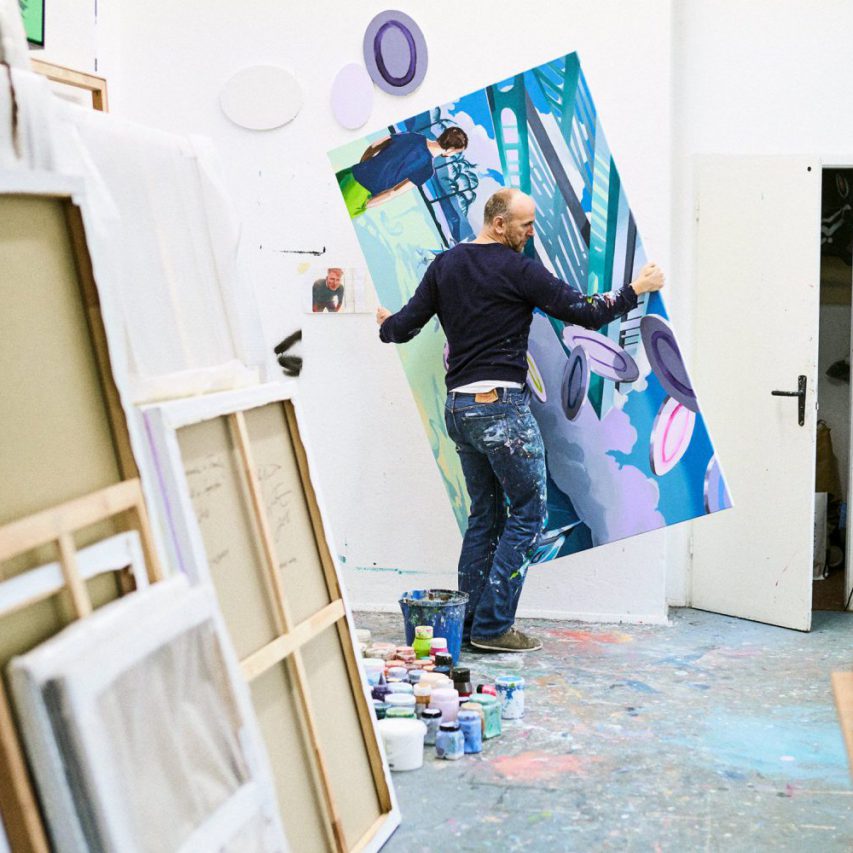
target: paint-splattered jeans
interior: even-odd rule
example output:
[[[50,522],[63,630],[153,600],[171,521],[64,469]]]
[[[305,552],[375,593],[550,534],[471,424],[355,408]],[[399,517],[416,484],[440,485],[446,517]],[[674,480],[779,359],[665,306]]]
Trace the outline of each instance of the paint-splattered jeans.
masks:
[[[492,403],[477,403],[473,394],[448,394],[445,417],[449,437],[456,443],[471,502],[471,508],[458,566],[459,588],[470,596],[463,634],[466,640],[472,637],[482,639],[498,636],[512,627],[527,568],[538,541],[546,515],[546,474],[544,448],[538,425],[529,409],[529,392],[525,389],[498,389],[499,399]]]

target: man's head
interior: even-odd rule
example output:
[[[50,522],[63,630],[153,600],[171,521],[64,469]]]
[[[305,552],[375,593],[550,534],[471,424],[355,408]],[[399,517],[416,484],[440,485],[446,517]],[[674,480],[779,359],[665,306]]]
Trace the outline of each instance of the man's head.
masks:
[[[492,238],[508,246],[518,253],[522,252],[527,242],[534,235],[535,205],[531,197],[514,188],[504,188],[493,194],[487,201],[484,212],[484,227]]]
[[[468,146],[468,138],[466,133],[459,127],[453,126],[444,130],[439,137],[437,141],[447,156],[460,153]]]
[[[327,268],[326,284],[330,290],[336,290],[341,286],[343,275],[343,270],[340,268]]]

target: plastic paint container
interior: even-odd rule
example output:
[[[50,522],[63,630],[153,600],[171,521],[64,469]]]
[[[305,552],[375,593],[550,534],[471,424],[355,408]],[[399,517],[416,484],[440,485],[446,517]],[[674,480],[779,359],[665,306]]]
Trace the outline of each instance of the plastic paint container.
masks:
[[[373,706],[375,715],[378,720],[381,720],[385,718],[389,706],[385,703],[381,701],[373,700]]]
[[[405,626],[407,644],[412,644],[414,640],[414,629],[418,626],[431,626],[433,630],[433,638],[444,637],[454,661],[458,660],[461,649],[462,629],[468,598],[467,593],[443,589],[431,589],[429,590],[412,590],[403,593],[399,601]]]
[[[416,719],[416,715],[414,709],[406,707],[389,706],[386,710],[385,715],[385,719]]]
[[[415,652],[413,647],[409,646],[402,646],[397,648],[397,657],[406,663],[413,663],[415,660]]]
[[[496,697],[486,694],[472,696],[470,701],[465,704],[476,704],[480,706],[484,715],[484,737],[487,739],[498,736],[502,733],[502,725],[501,721],[502,709],[501,703]]]
[[[375,700],[384,702],[388,694],[391,692],[387,684],[380,684],[373,687],[371,691],[372,698]]]
[[[383,681],[384,677],[385,666],[384,661],[370,658],[366,658],[362,662],[366,679],[369,685],[374,686],[378,685]]]
[[[483,736],[485,737],[485,716],[483,708],[480,704],[470,701],[466,701],[460,705],[460,713],[463,711],[472,711],[477,714],[481,722],[481,728]]]
[[[403,666],[392,666],[387,669],[387,675],[388,681],[401,681],[407,678],[407,669]]]
[[[464,711],[460,710],[458,716],[458,722],[464,738],[464,752],[467,754],[475,754],[482,752],[482,723],[480,714],[472,710],[468,710]]]
[[[418,720],[394,719],[386,719],[378,722],[378,729],[382,738],[389,767],[393,771],[403,771],[416,770],[423,765],[423,749],[426,726]]]
[[[424,671],[424,674],[421,679],[421,684],[429,684],[434,688],[440,686],[452,686],[452,681],[444,675],[430,671]]]
[[[453,657],[447,652],[436,652],[434,659],[434,671],[445,675],[452,680],[453,676]]]
[[[402,681],[400,682],[392,682],[387,685],[389,693],[396,694],[409,694],[413,693],[413,686],[407,681]]]
[[[427,745],[435,745],[436,739],[441,721],[441,712],[437,709],[432,709],[428,708],[423,711],[421,719],[427,728],[426,736],[424,742]]]
[[[447,640],[442,637],[436,637],[430,641],[430,657],[435,661],[436,656],[439,654],[449,654]],[[451,659],[451,666],[453,661]]]
[[[470,675],[470,669],[466,668],[456,668],[453,672],[454,687],[459,693],[461,699],[466,699],[470,697],[473,691]]]
[[[413,648],[417,658],[421,659],[430,657],[430,642],[433,637],[433,630],[432,626],[416,626],[414,635]]]
[[[356,629],[355,632],[356,637],[356,641],[361,644],[369,645],[371,638],[371,633],[369,629]]]
[[[436,737],[436,757],[451,760],[457,760],[463,757],[464,753],[464,736],[457,722],[442,722],[439,727],[439,731]]]
[[[413,692],[416,702],[416,714],[422,717],[424,710],[428,708],[431,700],[432,687],[428,684],[418,684],[413,687]]]
[[[442,714],[442,722],[451,722],[457,719],[459,707],[459,699],[458,692],[454,689],[449,687],[433,688],[429,707],[439,709]]]
[[[525,706],[524,678],[516,675],[505,674],[497,677],[496,682],[497,696],[501,703],[502,719],[517,719],[523,717]]]
[[[402,707],[409,708],[414,712],[416,703],[414,695],[405,693],[389,693],[385,700],[390,707]]]
[[[413,685],[417,684],[421,681],[423,674],[422,670],[417,669],[413,669],[408,671],[407,676],[409,683]]]

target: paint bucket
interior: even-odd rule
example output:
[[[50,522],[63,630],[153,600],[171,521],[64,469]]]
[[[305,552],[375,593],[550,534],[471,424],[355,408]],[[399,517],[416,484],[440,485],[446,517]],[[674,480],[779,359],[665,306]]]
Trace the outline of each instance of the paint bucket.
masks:
[[[407,644],[411,645],[414,641],[416,626],[428,625],[433,627],[434,637],[443,637],[447,640],[448,648],[454,663],[458,661],[461,649],[463,623],[469,594],[452,590],[433,589],[431,590],[415,590],[404,592],[399,601],[403,616]]]
[[[523,717],[525,708],[524,677],[507,674],[498,676],[496,680],[496,686],[498,698],[501,704],[501,715],[503,719],[517,719]]]
[[[381,735],[389,768],[393,771],[406,771],[418,769],[423,765],[424,739],[426,732],[426,727],[422,722],[415,720],[386,718],[377,723]]]

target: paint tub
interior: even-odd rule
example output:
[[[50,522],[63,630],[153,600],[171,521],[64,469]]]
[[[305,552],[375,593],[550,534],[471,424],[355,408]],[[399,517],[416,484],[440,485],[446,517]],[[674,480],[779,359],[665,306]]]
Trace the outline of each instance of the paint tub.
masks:
[[[451,590],[434,589],[430,590],[412,590],[403,593],[399,601],[403,616],[407,645],[413,644],[416,626],[432,626],[434,637],[443,637],[447,640],[448,648],[454,662],[458,661],[461,649],[463,623],[468,599],[467,593]]]
[[[409,708],[401,707],[391,705],[386,708],[385,717],[387,719],[416,719],[416,715],[413,709]]]
[[[430,643],[433,637],[433,630],[432,626],[416,626],[414,635],[413,648],[418,659],[425,659],[430,657]]]
[[[464,754],[476,754],[482,752],[482,722],[480,714],[472,710],[459,711],[458,718],[458,722],[464,738]]]
[[[464,754],[464,736],[459,726],[458,722],[441,722],[435,744],[437,757],[450,760],[457,760],[462,758]]]
[[[373,658],[365,658],[362,663],[366,679],[368,683],[371,687],[379,685],[384,680],[385,666],[384,661]]]
[[[421,721],[413,720],[387,718],[377,723],[382,739],[389,768],[393,771],[407,771],[419,769],[423,764],[423,749],[426,727]]]
[[[449,722],[456,721],[459,708],[459,696],[457,691],[449,686],[445,688],[434,688],[432,691],[429,707],[440,710],[442,714],[442,722]]]
[[[409,694],[413,693],[413,685],[407,681],[402,681],[400,682],[391,682],[386,685],[389,693],[396,694]]]
[[[409,708],[414,713],[416,702],[414,695],[411,693],[390,693],[385,697],[385,701],[389,706]]]
[[[460,704],[459,711],[472,711],[477,714],[481,722],[481,732],[484,738],[485,736],[485,714],[482,705],[471,701],[467,701]]]
[[[484,737],[487,739],[501,735],[502,731],[502,725],[501,721],[502,713],[502,707],[500,701],[494,696],[486,694],[474,694],[466,704],[476,704],[481,707],[484,715]]]
[[[523,716],[525,703],[524,678],[516,675],[506,674],[497,677],[496,682],[497,696],[501,703],[502,719],[517,719]]]
[[[441,712],[437,709],[428,709],[424,709],[421,719],[427,728],[427,732],[424,742],[427,745],[435,745],[436,739],[441,721]]]

